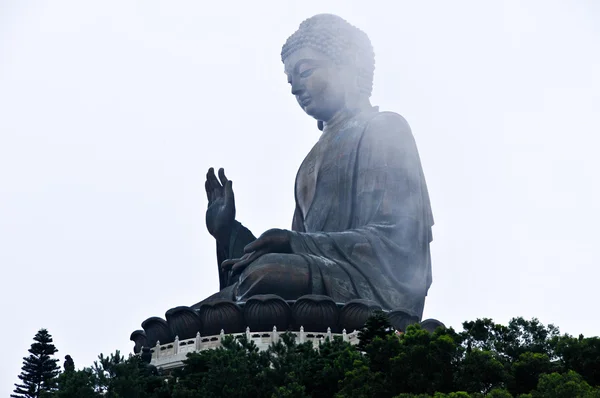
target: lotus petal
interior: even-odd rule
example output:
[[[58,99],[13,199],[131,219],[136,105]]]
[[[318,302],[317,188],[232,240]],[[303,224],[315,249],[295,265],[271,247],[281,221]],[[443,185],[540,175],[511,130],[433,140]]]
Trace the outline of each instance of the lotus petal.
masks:
[[[173,336],[178,336],[180,340],[194,338],[199,331],[201,330],[202,324],[199,314],[194,310],[186,306],[180,306],[171,309],[166,312],[165,316]]]
[[[136,330],[130,335],[130,340],[134,342],[135,344],[134,349],[134,353],[137,354],[141,352],[142,347],[147,346],[147,339],[144,330]]]
[[[233,333],[238,333],[244,331],[244,319],[241,308],[235,303],[229,300],[215,300],[204,303],[199,306],[198,313],[202,326],[200,332],[202,336],[218,335],[222,329],[228,334]]]
[[[291,322],[291,309],[287,302],[279,296],[271,294],[265,295],[258,295],[250,297],[245,303],[243,311],[246,324],[252,331],[271,331],[275,325],[279,331],[287,330]]]
[[[340,312],[340,318],[339,323],[341,329],[345,329],[349,333],[363,327],[367,319],[376,311],[382,308],[376,303],[369,300],[357,299],[350,301],[343,306]]]
[[[151,317],[142,322],[142,327],[145,332],[148,346],[151,347],[155,346],[157,341],[160,341],[161,345],[175,341],[167,322],[163,319],[158,317]]]
[[[316,295],[305,295],[296,300],[292,308],[293,321],[296,329],[303,326],[305,331],[309,332],[326,332],[328,327],[334,329],[338,325],[339,313],[338,305],[328,296]]]

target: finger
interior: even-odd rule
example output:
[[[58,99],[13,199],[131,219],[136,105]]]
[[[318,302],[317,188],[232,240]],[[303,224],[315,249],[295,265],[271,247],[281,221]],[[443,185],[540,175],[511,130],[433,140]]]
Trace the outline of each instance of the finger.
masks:
[[[244,247],[244,252],[247,253],[251,253],[261,249],[265,244],[264,239],[263,241],[260,237]]]
[[[222,186],[226,186],[226,183],[229,181],[226,176],[224,170],[224,168],[220,168],[218,172],[219,179],[222,185]]]
[[[231,270],[232,274],[236,274],[236,273],[240,272],[250,264],[260,257],[266,253],[262,251],[257,251],[252,253],[246,258],[234,264]]]
[[[240,260],[238,259],[231,259],[234,261],[225,260],[221,265],[221,269],[226,272],[230,271],[231,267],[234,265],[236,260]]]
[[[221,268],[225,271],[226,271],[230,270],[233,265],[237,262],[241,261],[241,258],[237,258],[233,259],[228,259],[222,262],[221,264]]]
[[[250,259],[246,259],[248,260],[243,260],[236,263],[232,266],[231,270],[231,274],[234,275],[235,275],[241,272],[250,264],[252,260]]]
[[[233,202],[234,200],[234,195],[232,187],[232,182],[231,180],[227,180],[225,187],[224,198],[226,202]]]
[[[207,179],[213,188],[213,189],[218,188],[222,188],[222,186],[219,182],[214,172],[214,168],[210,167],[207,174]]]
[[[228,259],[224,261],[221,263],[221,267],[225,270],[229,269],[236,263],[244,260],[249,257],[249,254],[246,254],[239,258]]]

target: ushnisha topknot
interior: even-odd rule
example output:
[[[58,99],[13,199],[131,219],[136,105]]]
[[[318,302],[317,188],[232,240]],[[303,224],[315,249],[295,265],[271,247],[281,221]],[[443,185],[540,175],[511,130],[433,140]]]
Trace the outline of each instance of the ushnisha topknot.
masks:
[[[375,63],[374,51],[369,38],[363,31],[349,23],[341,17],[330,14],[319,14],[303,21],[296,32],[291,35],[283,46],[281,53],[282,62],[295,51],[304,47],[309,47],[321,52],[330,57],[338,66],[348,66],[356,69],[358,89],[369,98],[372,92]]]

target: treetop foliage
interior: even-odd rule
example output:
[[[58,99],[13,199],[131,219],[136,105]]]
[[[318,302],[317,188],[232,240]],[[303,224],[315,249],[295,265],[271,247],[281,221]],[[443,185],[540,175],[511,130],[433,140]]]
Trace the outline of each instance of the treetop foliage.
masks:
[[[52,337],[46,329],[40,329],[34,337],[34,341],[28,351],[30,355],[23,358],[22,372],[18,377],[22,382],[15,384],[15,390],[11,397],[18,398],[39,398],[45,393],[54,392],[56,385],[56,378],[59,373],[58,359],[51,357],[58,351],[53,344]]]

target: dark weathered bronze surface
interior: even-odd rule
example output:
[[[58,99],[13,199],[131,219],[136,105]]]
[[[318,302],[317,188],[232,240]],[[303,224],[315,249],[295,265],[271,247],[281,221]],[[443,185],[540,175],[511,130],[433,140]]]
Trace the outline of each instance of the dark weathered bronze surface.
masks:
[[[207,174],[206,189],[209,202],[206,219],[209,232],[216,238],[221,287],[221,291],[211,298],[244,301],[254,295],[275,294],[289,301],[308,294],[327,295],[340,304],[356,299],[370,300],[387,311],[399,308],[420,319],[431,279],[430,244],[433,221],[426,184],[417,149],[410,127],[403,117],[393,112],[381,112],[370,104],[374,59],[372,47],[366,34],[340,18],[332,15],[318,15],[302,23],[298,31],[289,38],[282,50],[282,58],[289,84],[301,108],[310,116],[318,120],[323,134],[300,166],[295,183],[296,208],[291,230],[271,229],[257,238],[235,218],[235,205],[232,184],[221,168],[217,176],[211,168]]]
[[[180,340],[187,339],[195,337],[197,333],[201,331],[202,327],[202,323],[199,315],[197,311],[190,308],[190,307],[181,306],[168,310],[165,315],[166,319],[173,336],[178,336]]]
[[[201,335],[206,336],[219,334],[222,329],[226,333],[238,333],[244,331],[245,328],[243,314],[240,307],[234,302],[227,300],[215,300],[200,305],[198,309],[198,313],[202,324]]]
[[[388,312],[388,318],[392,326],[397,330],[401,331],[405,331],[408,326],[412,324],[418,323],[420,319],[416,316],[402,310],[396,310]]]
[[[206,215],[207,228],[216,241],[220,291],[190,307],[198,311],[203,335],[238,331],[248,324],[260,328],[286,325],[312,327],[317,331],[328,327],[357,329],[375,307],[390,312],[392,321],[402,328],[421,319],[426,296],[431,283],[430,246],[433,222],[428,192],[416,144],[408,123],[397,113],[380,111],[370,103],[374,69],[374,52],[367,35],[337,16],[321,14],[304,21],[283,47],[281,56],[291,92],[304,112],[316,120],[322,135],[299,167],[294,187],[295,195],[295,210],[291,230],[270,229],[257,238],[237,220],[233,188],[223,169],[208,169],[205,186],[208,200]],[[282,300],[294,301],[290,318]],[[240,308],[248,300],[245,318]],[[351,303],[340,311],[339,306]]]
[[[433,333],[436,329],[440,327],[444,328],[445,326],[443,323],[435,319],[426,319],[421,322],[421,327],[431,333]]]
[[[275,326],[278,330],[283,331],[288,330],[291,324],[292,315],[290,306],[285,300],[278,296],[274,295],[257,295],[248,299],[244,305],[243,309],[245,325],[253,331],[269,331]]]
[[[377,303],[367,300],[356,299],[358,300],[352,300],[344,305],[340,312],[339,324],[341,329],[345,330],[349,333],[355,330],[362,328],[369,316],[373,314],[376,310],[381,310],[381,308]]]
[[[146,336],[146,342],[149,347],[153,347],[158,341],[162,343],[172,342],[174,338],[169,327],[167,323],[164,319],[157,317],[151,317],[142,322],[142,328],[144,329]]]
[[[292,311],[295,329],[298,330],[301,326],[307,331],[322,332],[326,332],[329,327],[336,332],[339,316],[339,309],[335,302],[330,297],[321,295],[307,295],[299,298],[292,307]]]
[[[139,353],[141,352],[142,347],[147,346],[148,346],[145,332],[142,330],[136,330],[130,335],[130,340],[134,342],[135,343],[134,348],[134,353],[138,354]]]

